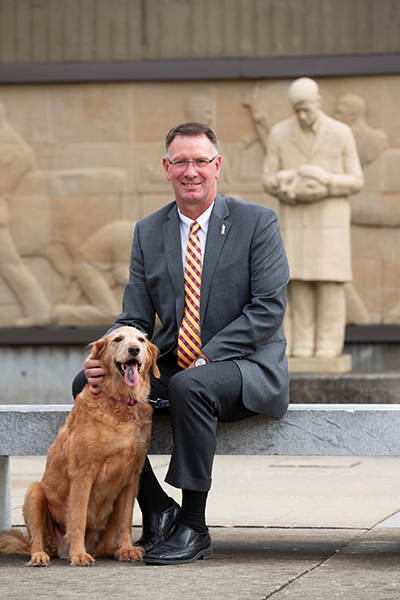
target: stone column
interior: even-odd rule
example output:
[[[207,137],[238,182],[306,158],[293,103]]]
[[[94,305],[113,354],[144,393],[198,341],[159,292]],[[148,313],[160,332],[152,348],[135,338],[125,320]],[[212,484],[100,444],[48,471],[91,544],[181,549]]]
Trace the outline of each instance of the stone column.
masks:
[[[0,530],[11,528],[11,495],[10,472],[10,461],[9,456],[0,456]]]

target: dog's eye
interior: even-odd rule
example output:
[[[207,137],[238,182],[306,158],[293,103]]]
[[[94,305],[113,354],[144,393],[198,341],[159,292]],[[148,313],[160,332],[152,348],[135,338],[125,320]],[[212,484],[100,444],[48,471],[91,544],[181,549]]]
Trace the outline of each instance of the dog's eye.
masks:
[[[145,342],[145,339],[143,338],[138,338],[138,341],[141,342]]]
[[[115,342],[119,342],[123,341],[124,338],[122,337],[118,337],[113,340]]]

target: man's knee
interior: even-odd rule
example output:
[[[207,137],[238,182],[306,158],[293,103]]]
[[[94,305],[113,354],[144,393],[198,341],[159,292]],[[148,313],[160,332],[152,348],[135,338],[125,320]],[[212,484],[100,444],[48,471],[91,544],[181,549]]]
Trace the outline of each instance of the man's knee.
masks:
[[[203,377],[204,373],[199,373],[199,369],[202,369],[202,367],[181,371],[172,376],[169,382],[169,395],[170,405],[179,406],[181,410],[186,405],[192,405],[194,401],[198,402],[198,400],[202,399],[209,403],[209,399],[212,394],[210,392]]]

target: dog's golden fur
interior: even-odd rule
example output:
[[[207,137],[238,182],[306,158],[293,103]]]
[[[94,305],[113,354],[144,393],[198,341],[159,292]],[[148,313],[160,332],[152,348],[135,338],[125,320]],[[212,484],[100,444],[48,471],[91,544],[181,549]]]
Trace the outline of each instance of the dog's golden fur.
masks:
[[[102,385],[103,391],[97,395],[90,393],[88,384],[77,397],[71,412],[48,453],[45,472],[41,481],[31,485],[26,494],[23,510],[28,539],[19,532],[5,531],[0,533],[0,552],[31,554],[30,565],[46,566],[52,558],[68,554],[73,565],[92,565],[95,557],[114,557],[122,561],[131,561],[141,558],[143,550],[132,545],[131,533],[133,507],[138,488],[139,477],[150,442],[152,407],[146,401],[150,390],[149,369],[159,378],[159,372],[156,364],[157,350],[140,331],[132,327],[121,327],[93,344],[91,358],[100,359],[107,372]],[[136,404],[129,405],[133,397]]]

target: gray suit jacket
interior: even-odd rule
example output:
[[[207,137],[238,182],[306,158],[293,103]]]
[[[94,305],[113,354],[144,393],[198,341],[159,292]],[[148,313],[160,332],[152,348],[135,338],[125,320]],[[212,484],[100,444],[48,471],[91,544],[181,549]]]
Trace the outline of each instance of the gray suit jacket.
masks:
[[[289,399],[289,382],[285,352],[286,342],[281,326],[286,306],[286,288],[289,278],[289,271],[275,213],[266,207],[217,194],[210,219],[203,262],[201,294],[201,334],[203,351],[213,361],[234,360],[240,369],[243,380],[243,402],[250,410],[277,417],[281,416],[287,408]],[[136,326],[152,338],[156,313],[163,325],[153,339],[163,355],[176,347],[178,331],[184,312],[184,279],[180,235],[180,222],[175,201],[137,223],[135,231],[130,266],[130,279],[125,288],[122,313],[113,325],[113,329],[122,325]]]

